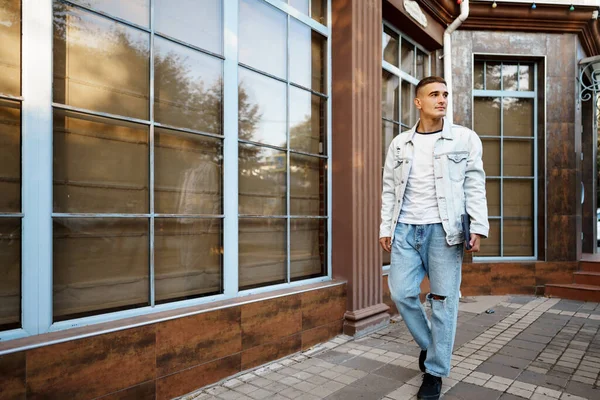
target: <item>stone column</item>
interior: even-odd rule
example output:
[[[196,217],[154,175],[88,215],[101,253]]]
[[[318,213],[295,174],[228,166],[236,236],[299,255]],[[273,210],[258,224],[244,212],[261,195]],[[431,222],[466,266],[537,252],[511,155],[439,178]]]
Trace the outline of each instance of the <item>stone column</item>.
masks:
[[[382,166],[381,121],[381,100],[382,52],[381,48],[382,26],[382,5],[380,0],[336,0],[332,5],[332,105],[333,109],[332,176],[332,264],[334,277],[348,281],[347,310],[345,314],[344,334],[360,336],[389,323],[388,306],[382,302],[382,283],[381,254],[378,242]]]

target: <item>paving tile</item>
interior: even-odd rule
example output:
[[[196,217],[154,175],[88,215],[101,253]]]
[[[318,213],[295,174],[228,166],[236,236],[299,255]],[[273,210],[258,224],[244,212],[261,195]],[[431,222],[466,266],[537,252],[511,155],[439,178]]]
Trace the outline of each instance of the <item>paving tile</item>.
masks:
[[[515,379],[522,371],[521,369],[489,361],[486,361],[476,368],[475,371],[480,372],[487,373],[493,375],[511,379]]]
[[[553,389],[559,390],[563,390],[566,386],[568,382],[568,379],[556,376],[538,373],[526,370],[521,373],[518,377],[519,381],[528,383],[533,385],[547,387]]]
[[[406,368],[398,366],[388,364],[372,372],[374,374],[388,378],[403,382],[405,382],[421,374],[421,372]]]
[[[360,356],[358,356],[348,361],[343,363],[342,365],[349,368],[358,369],[366,372],[370,372],[376,369],[380,368],[386,364],[375,360],[371,360]]]
[[[492,399],[496,399],[500,396],[502,392],[496,390],[475,385],[468,383],[463,382],[459,382],[444,395],[443,399],[450,399],[452,398],[464,400],[473,400]]]
[[[530,363],[530,360],[526,360],[515,357],[511,357],[499,354],[493,356],[487,361],[493,362],[507,366],[523,369]]]
[[[575,395],[590,399],[600,399],[600,389],[595,388],[591,385],[574,381],[570,381],[565,390],[565,392]]]

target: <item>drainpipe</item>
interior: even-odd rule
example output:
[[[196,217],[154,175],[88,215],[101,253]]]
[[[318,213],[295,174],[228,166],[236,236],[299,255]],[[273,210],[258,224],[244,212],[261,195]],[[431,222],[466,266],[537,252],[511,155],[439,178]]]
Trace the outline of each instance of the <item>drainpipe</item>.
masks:
[[[469,14],[469,0],[463,0],[460,4],[460,14],[447,28],[444,33],[443,40],[444,79],[446,80],[449,93],[448,97],[448,101],[446,118],[452,125],[453,120],[452,77],[452,58],[451,54],[452,50],[451,43],[451,35],[467,18]]]

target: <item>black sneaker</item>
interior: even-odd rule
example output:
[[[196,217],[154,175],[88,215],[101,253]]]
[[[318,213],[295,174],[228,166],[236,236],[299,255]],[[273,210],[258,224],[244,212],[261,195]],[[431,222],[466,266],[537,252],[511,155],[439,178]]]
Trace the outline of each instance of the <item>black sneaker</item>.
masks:
[[[420,400],[438,400],[440,396],[441,392],[442,384],[442,378],[438,377],[425,373],[423,376],[423,381],[421,386],[417,394],[417,398]]]
[[[421,350],[419,358],[419,367],[421,371],[421,372],[425,372],[425,362],[427,354],[427,350]]]

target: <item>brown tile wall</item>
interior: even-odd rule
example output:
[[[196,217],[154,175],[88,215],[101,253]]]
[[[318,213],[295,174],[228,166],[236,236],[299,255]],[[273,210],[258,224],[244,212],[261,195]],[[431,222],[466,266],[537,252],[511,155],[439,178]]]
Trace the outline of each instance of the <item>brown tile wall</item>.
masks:
[[[77,399],[130,400],[171,399],[253,367],[281,358],[328,340],[342,332],[343,317],[346,310],[346,285],[342,284],[242,305],[235,305],[226,308],[139,327],[43,347],[27,351],[0,356],[0,400],[27,399]]]
[[[519,294],[544,295],[544,284],[561,283],[572,283],[573,274],[578,268],[579,262],[507,262],[505,263],[464,263],[462,267],[462,276],[461,291],[463,296],[492,295]],[[383,275],[384,303],[390,306],[390,314],[394,315],[399,313],[391,299],[388,284],[388,275]],[[428,283],[421,286],[422,295],[428,292]]]

